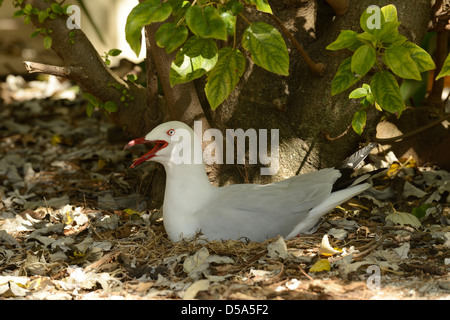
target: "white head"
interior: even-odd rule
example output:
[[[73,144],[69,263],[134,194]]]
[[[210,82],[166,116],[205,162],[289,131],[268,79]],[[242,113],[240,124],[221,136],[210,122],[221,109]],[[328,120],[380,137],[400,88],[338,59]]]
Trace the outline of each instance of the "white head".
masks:
[[[164,164],[172,163],[176,164],[187,163],[193,163],[194,156],[195,144],[194,132],[187,124],[177,121],[172,121],[163,123],[155,128],[144,137],[132,140],[123,148],[125,149],[138,144],[156,144],[149,152],[134,160],[130,168],[133,168],[146,161],[155,161]],[[201,145],[200,147],[200,154],[201,152]]]

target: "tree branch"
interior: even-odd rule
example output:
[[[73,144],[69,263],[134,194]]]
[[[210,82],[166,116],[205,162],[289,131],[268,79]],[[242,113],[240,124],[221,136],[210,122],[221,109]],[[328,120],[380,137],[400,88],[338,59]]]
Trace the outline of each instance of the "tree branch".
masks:
[[[75,72],[80,72],[82,68],[78,67],[65,67],[49,65],[30,61],[24,61],[24,63],[26,70],[30,73],[44,73],[54,75],[59,77],[68,78]]]
[[[429,129],[441,123],[446,120],[450,119],[450,114],[447,114],[447,115],[443,117],[424,126],[412,131],[405,134],[403,134],[399,136],[388,138],[377,138],[375,137],[370,140],[372,141],[384,144],[394,142],[411,137]]]
[[[50,35],[52,39],[52,49],[62,60],[64,65],[59,67],[33,63],[28,62],[29,71],[50,73],[67,78],[75,82],[85,91],[93,95],[103,102],[114,101],[118,107],[118,111],[110,113],[110,117],[119,127],[125,127],[128,132],[135,136],[143,135],[152,129],[157,123],[153,122],[149,116],[146,89],[141,86],[132,83],[126,82],[107,67],[92,44],[80,28],[71,30],[66,25],[67,15],[61,15],[54,19],[47,18],[43,23],[39,22],[37,15],[33,15],[31,21],[36,28],[44,28],[52,31]],[[21,5],[23,9],[28,4],[42,12],[46,10],[56,1],[38,0],[24,0]],[[125,106],[121,100],[123,90],[127,90],[130,96],[134,97],[134,101],[129,101],[129,106]],[[72,33],[73,42],[69,44],[69,33]]]
[[[267,13],[267,15],[271,17],[280,28],[285,35],[289,38],[291,42],[313,72],[319,75],[323,74],[326,68],[326,65],[322,63],[316,63],[309,57],[308,53],[304,50],[302,46],[292,34],[284,25],[280,19],[274,15],[272,14]]]

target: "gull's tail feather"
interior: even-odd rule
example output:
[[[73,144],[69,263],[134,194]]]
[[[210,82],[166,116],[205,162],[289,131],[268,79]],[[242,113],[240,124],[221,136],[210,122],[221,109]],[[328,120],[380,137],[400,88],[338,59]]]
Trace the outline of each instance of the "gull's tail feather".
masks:
[[[333,185],[332,192],[340,190],[347,188],[356,182],[359,183],[365,180],[375,173],[379,171],[379,170],[373,172],[362,176],[365,178],[357,177],[352,178],[351,176],[354,171],[364,160],[369,154],[377,145],[377,143],[369,143],[368,145],[362,148],[350,156],[341,163],[337,168],[341,173],[341,177],[339,177]]]

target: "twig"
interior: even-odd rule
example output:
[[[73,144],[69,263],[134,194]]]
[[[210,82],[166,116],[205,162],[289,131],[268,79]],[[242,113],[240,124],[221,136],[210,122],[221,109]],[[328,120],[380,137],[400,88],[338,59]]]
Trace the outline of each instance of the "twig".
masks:
[[[396,137],[386,138],[379,138],[373,137],[372,141],[380,143],[386,143],[395,142],[398,140],[405,139],[413,136],[429,129],[441,123],[446,120],[450,119],[450,114],[447,114],[446,116],[417,129],[402,135]]]
[[[314,280],[311,276],[304,271],[302,267],[301,269],[301,267],[297,265],[296,267],[301,271],[303,275],[305,275],[308,279],[312,281],[313,280]]]
[[[332,137],[328,134],[330,133],[323,133],[325,137],[328,141],[334,141],[339,139],[346,135],[349,131],[352,126],[350,125],[352,124],[350,124],[343,133],[336,137]]]
[[[99,267],[103,264],[110,261],[111,260],[120,254],[120,251],[114,251],[104,255],[103,257],[87,266],[82,270],[85,272],[86,272],[92,269],[95,269]]]
[[[380,240],[378,240],[375,244],[364,251],[357,253],[353,255],[353,260],[359,259],[369,254],[373,251],[375,250],[382,245],[384,241],[388,238],[395,236],[395,234],[393,233],[389,233],[384,235],[383,235]]]
[[[65,67],[49,65],[30,61],[24,61],[24,65],[26,69],[29,73],[44,73],[53,75],[66,78],[69,78],[71,74],[75,71],[79,72],[83,71],[81,67]]]
[[[271,19],[275,21],[282,31],[290,40],[307,64],[315,74],[322,75],[326,69],[326,65],[322,63],[315,63],[309,56],[302,46],[292,34],[284,25],[279,18],[272,14],[268,13],[267,14]]]

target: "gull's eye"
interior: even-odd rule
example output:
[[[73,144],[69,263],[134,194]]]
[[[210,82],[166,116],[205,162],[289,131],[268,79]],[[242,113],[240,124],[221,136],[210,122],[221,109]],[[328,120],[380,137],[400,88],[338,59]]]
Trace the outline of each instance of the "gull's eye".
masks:
[[[171,129],[167,131],[167,133],[170,137],[171,136],[175,134],[175,130],[173,129]]]

